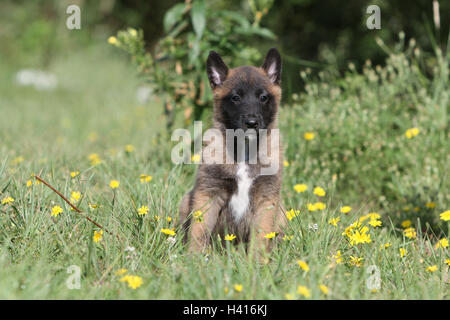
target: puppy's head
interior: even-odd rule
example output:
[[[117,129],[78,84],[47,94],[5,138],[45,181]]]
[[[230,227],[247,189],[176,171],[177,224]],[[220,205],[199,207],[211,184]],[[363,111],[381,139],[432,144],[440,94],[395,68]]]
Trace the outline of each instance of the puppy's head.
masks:
[[[243,129],[244,131],[248,129],[271,129],[276,125],[276,121],[279,102],[281,97],[281,90],[280,86],[281,78],[281,58],[277,49],[273,48],[269,50],[261,67],[243,66],[232,69],[228,68],[218,53],[211,51],[207,60],[207,74],[214,93],[214,108],[215,120],[219,122],[227,129]]]

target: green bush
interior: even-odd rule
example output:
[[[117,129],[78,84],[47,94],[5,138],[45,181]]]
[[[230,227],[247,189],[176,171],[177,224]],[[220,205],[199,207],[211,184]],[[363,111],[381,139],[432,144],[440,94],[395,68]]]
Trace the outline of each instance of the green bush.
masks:
[[[398,226],[401,220],[410,219],[414,222],[420,217],[423,230],[429,223],[437,233],[439,228],[437,211],[441,212],[447,209],[449,201],[449,151],[449,55],[444,57],[440,49],[436,49],[434,58],[428,57],[417,48],[413,39],[405,49],[401,43],[391,50],[378,38],[377,43],[388,55],[385,66],[372,66],[369,60],[360,74],[351,63],[344,77],[337,77],[326,72],[320,73],[319,79],[312,79],[309,70],[300,74],[306,83],[306,93],[294,96],[294,105],[285,107],[280,121],[287,146],[287,160],[296,163],[295,169],[286,174],[304,182],[327,185],[335,187],[335,198],[359,208],[378,208]],[[297,137],[305,132],[314,132],[316,137],[308,142]],[[432,67],[427,69],[427,59],[433,59]],[[402,41],[405,35],[399,34]],[[292,184],[288,186],[292,191]]]

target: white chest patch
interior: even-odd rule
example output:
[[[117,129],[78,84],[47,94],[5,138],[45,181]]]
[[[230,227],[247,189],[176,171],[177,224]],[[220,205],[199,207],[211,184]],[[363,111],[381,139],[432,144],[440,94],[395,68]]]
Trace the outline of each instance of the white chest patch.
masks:
[[[237,179],[238,185],[236,193],[234,193],[229,203],[229,206],[234,218],[235,222],[239,222],[246,212],[249,206],[250,200],[250,190],[253,180],[250,176],[248,170],[248,166],[244,163],[240,163],[238,166],[237,175]]]

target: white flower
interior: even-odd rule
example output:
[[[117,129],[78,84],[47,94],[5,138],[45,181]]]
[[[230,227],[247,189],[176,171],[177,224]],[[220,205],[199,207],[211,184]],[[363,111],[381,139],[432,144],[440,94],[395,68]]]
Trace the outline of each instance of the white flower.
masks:
[[[172,261],[176,259],[178,257],[176,256],[178,255],[174,254],[169,256],[169,260]]]

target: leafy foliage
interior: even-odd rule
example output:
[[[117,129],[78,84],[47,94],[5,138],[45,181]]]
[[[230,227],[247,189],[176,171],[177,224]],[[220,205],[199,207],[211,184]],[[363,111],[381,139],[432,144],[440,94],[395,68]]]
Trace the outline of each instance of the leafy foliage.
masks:
[[[254,17],[253,23],[240,13],[211,7],[206,0],[195,0],[177,4],[167,11],[164,17],[164,26],[165,36],[159,40],[154,49],[154,54],[146,52],[143,39],[143,32],[132,29],[118,32],[116,41],[112,41],[115,45],[129,53],[144,78],[151,83],[155,94],[162,98],[167,121],[167,127],[171,127],[174,123],[176,114],[182,112],[187,123],[194,119],[200,119],[205,109],[209,107],[212,99],[211,92],[207,89],[208,82],[204,69],[205,61],[211,48],[232,59],[228,61],[231,65],[246,64],[253,64],[260,61],[261,55],[258,50],[248,45],[246,40],[258,37],[266,39],[275,39],[275,35],[270,30],[263,28],[259,25],[261,19],[268,11],[272,2],[264,1],[257,5],[252,1]],[[261,10],[257,9],[262,5],[266,5]]]
[[[324,72],[315,80],[308,71],[301,74],[306,84],[306,93],[294,96],[294,105],[287,107],[281,121],[288,144],[287,159],[300,163],[300,169],[289,173],[306,181],[327,181],[331,185],[335,185],[337,194],[347,193],[344,201],[362,206],[369,205],[382,211],[398,225],[406,218],[412,219],[417,227],[419,217],[424,231],[429,226],[439,234],[441,226],[434,212],[445,209],[449,202],[449,195],[442,191],[450,189],[448,176],[450,159],[448,151],[450,94],[448,90],[449,82],[449,55],[444,55],[438,47],[434,55],[436,64],[429,68],[426,63],[430,56],[417,47],[414,40],[405,45],[402,32],[399,43],[393,48],[388,47],[378,38],[378,44],[387,54],[386,66],[373,66],[369,60],[360,74],[351,63],[344,77]],[[317,137],[309,142],[293,138],[299,131],[304,132],[315,132]],[[417,128],[418,136],[409,136],[410,128]]]

